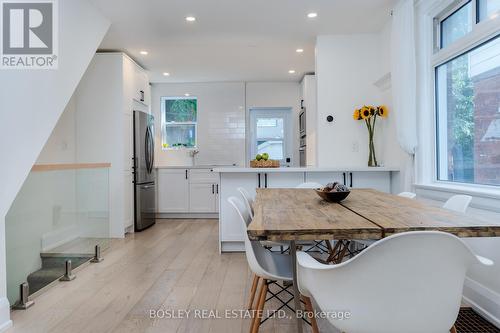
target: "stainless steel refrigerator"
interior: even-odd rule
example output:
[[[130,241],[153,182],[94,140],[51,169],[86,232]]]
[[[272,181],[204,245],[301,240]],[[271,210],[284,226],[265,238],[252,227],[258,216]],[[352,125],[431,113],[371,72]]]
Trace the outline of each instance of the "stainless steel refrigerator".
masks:
[[[144,112],[134,110],[133,127],[134,138],[133,143],[134,151],[133,162],[134,196],[134,226],[135,231],[141,231],[155,224],[156,206],[156,197],[154,159],[154,117]]]

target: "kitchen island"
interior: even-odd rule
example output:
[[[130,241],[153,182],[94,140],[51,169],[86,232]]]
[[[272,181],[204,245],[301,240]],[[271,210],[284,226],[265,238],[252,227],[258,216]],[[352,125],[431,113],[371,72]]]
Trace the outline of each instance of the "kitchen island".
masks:
[[[351,188],[370,188],[389,193],[399,192],[399,167],[331,167],[327,168],[311,167],[265,168],[222,167],[214,168],[214,172],[219,174],[219,244],[221,252],[235,252],[244,251],[243,235],[245,231],[238,220],[237,214],[227,201],[230,196],[242,197],[237,190],[240,186],[254,196],[257,188],[293,188],[305,182],[315,182],[323,185],[332,182],[339,182]]]

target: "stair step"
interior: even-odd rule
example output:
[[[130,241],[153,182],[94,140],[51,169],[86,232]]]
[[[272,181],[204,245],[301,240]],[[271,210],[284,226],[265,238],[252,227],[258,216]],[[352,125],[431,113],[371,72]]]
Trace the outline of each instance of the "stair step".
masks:
[[[30,291],[30,295],[36,292],[58,279],[64,275],[65,271],[65,263],[67,259],[71,260],[73,269],[85,263],[90,260],[93,256],[81,256],[77,257],[71,256],[67,256],[65,257],[42,257],[42,268],[32,273],[27,277],[27,281],[29,285]]]

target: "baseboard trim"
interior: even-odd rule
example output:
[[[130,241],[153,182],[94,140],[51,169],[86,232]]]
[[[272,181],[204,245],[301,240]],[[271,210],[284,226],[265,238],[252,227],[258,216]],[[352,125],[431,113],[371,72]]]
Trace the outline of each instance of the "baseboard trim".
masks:
[[[245,251],[245,247],[244,242],[240,241],[233,241],[227,242],[229,241],[222,241],[220,245],[220,249],[222,253],[229,252],[243,252]]]
[[[467,277],[464,285],[463,296],[464,300],[475,310],[481,315],[498,328],[500,328],[500,294]]]
[[[4,332],[11,327],[13,323],[10,319],[10,304],[7,298],[5,297],[0,297],[0,332]]]

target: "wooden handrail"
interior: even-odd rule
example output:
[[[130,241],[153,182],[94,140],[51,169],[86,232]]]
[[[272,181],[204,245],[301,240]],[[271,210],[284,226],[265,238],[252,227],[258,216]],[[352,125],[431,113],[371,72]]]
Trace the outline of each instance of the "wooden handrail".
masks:
[[[107,168],[111,168],[111,163],[76,163],[72,164],[36,164],[32,167],[31,172],[51,171],[61,170],[82,169],[88,169]]]

